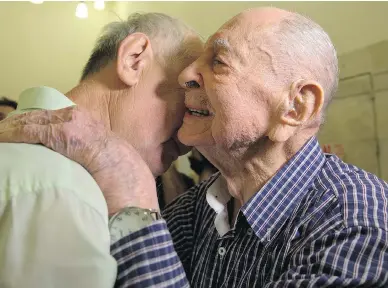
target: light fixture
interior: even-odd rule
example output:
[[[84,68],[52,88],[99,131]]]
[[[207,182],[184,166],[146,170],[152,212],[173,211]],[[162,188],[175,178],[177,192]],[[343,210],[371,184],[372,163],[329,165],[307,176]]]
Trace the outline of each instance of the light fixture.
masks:
[[[34,4],[41,4],[45,1],[39,0],[31,0],[30,2]]]
[[[97,10],[104,10],[105,6],[105,1],[103,0],[95,0],[94,3],[94,8]]]
[[[81,2],[79,2],[76,8],[76,14],[75,12],[76,17],[83,19],[88,18],[88,9],[86,3],[85,4],[82,0]]]

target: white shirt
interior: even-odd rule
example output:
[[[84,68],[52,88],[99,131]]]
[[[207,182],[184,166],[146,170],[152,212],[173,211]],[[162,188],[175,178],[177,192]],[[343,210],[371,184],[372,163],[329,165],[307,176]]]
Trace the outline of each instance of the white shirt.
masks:
[[[216,215],[214,223],[217,231],[221,238],[222,237],[231,229],[229,222],[229,216],[227,207],[227,203],[231,200],[231,196],[228,191],[227,185],[224,177],[220,174],[217,178],[212,184],[209,188],[206,195],[206,199],[210,207],[215,211],[217,215]]]
[[[117,263],[110,254],[110,241],[107,206],[101,191],[91,175],[80,165],[57,153],[40,145],[0,143],[0,288],[105,288],[114,286],[117,270]],[[75,105],[58,91],[47,87],[40,87],[25,91],[20,97],[19,107],[24,111],[35,109],[57,109]]]

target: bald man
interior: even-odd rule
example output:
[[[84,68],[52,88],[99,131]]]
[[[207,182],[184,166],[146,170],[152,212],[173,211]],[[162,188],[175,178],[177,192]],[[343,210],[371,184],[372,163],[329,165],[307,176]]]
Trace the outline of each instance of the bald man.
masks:
[[[373,175],[322,152],[315,136],[318,132],[326,109],[337,88],[338,78],[338,66],[336,52],[327,34],[316,23],[300,15],[273,8],[247,10],[227,22],[209,39],[201,56],[180,74],[179,82],[186,90],[185,102],[187,110],[177,137],[185,144],[196,147],[220,172],[198,186],[178,197],[163,213],[173,240],[165,229],[150,226],[136,233],[136,250],[130,234],[116,243],[112,251],[121,254],[119,258],[119,274],[122,279],[127,277],[120,287],[169,287],[181,280],[175,287],[188,287],[185,274],[192,287],[388,287],[388,208],[388,184]],[[125,199],[125,191],[115,191],[114,200]],[[186,273],[173,273],[181,263]],[[45,144],[45,137],[40,137],[35,128],[33,135]],[[42,114],[39,123],[51,122]],[[30,129],[28,124],[22,129],[25,133]],[[128,171],[133,178],[137,171]],[[136,255],[138,262],[127,255]]]

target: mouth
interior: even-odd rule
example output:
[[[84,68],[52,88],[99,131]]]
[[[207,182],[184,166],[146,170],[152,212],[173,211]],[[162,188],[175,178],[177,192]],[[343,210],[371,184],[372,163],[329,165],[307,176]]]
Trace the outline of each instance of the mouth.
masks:
[[[204,117],[213,116],[213,113],[206,109],[189,108],[187,108],[187,113],[193,116],[200,117]]]

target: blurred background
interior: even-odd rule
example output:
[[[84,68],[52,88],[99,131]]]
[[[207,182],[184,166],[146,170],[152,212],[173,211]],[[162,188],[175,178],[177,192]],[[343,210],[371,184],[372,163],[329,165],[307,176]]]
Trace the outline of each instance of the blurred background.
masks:
[[[180,18],[197,30],[205,39],[219,28],[225,21],[246,8],[261,6],[275,6],[307,15],[321,25],[331,37],[338,51],[340,64],[340,81],[339,90],[329,110],[326,124],[318,137],[325,151],[334,153],[345,160],[375,174],[388,181],[388,112],[384,111],[388,108],[388,2],[110,2],[98,1],[76,2],[44,2],[35,0],[30,2],[0,2],[0,94],[16,101],[20,92],[29,87],[42,85],[51,86],[65,93],[78,82],[82,68],[85,64],[101,28],[109,22],[125,18],[132,12],[161,12]],[[187,157],[183,156],[175,163],[177,170],[197,180],[199,175],[192,171]]]

